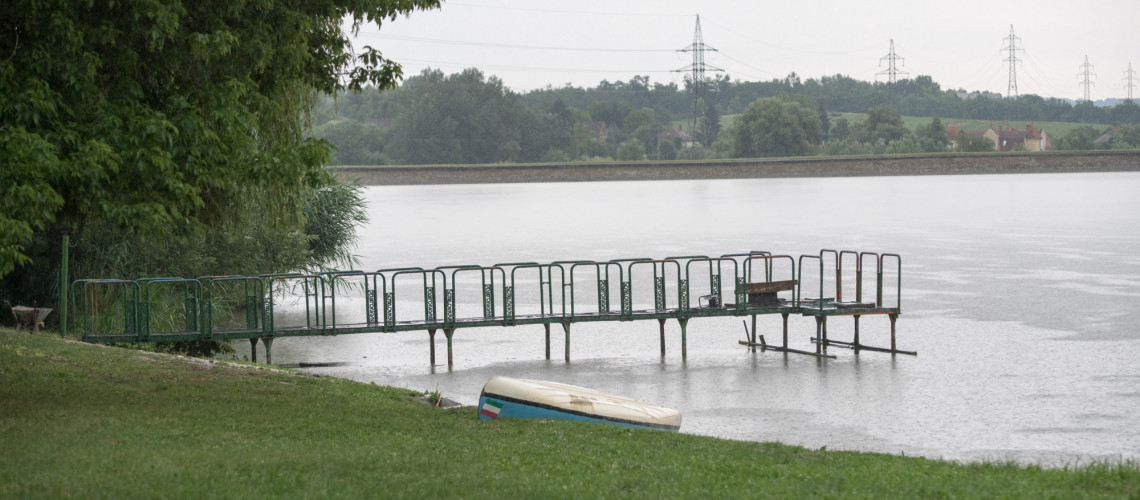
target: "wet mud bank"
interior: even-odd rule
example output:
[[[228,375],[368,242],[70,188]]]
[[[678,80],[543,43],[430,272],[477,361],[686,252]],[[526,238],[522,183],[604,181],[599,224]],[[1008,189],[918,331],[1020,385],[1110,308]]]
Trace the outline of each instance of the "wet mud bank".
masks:
[[[1072,153],[1003,153],[922,155],[780,159],[718,160],[691,162],[642,162],[464,165],[385,166],[354,166],[330,167],[330,171],[340,178],[364,185],[465,184],[486,183],[575,182],[641,180],[732,179],[803,177],[894,176],[1097,172],[1140,171],[1140,151],[1105,151]]]

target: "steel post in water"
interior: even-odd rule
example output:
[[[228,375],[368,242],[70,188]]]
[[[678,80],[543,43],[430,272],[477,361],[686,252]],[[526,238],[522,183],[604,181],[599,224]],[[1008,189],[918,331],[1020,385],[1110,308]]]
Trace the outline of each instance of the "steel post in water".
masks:
[[[751,315],[752,322],[751,329],[751,336],[750,341],[753,345],[750,347],[750,351],[755,354],[756,350],[755,346],[757,339],[757,315],[753,314],[755,315]]]
[[[434,339],[436,333],[436,329],[428,329],[429,339],[430,348],[429,346],[430,366],[434,367],[436,363],[436,352]]]
[[[545,359],[550,361],[551,354],[551,350],[550,323],[544,323],[545,337]]]
[[[445,328],[444,332],[447,342],[447,352],[448,368],[451,369],[453,365],[453,336],[455,329],[453,328]]]
[[[568,322],[562,323],[565,334],[565,339],[564,358],[566,362],[570,362],[570,323]]]
[[[665,336],[665,326],[667,319],[663,318],[658,319],[659,323],[660,331],[660,350],[661,356],[663,359],[666,355]]]
[[[824,318],[823,316],[816,316],[815,319],[817,324],[816,329],[816,333],[815,337],[816,341],[816,354],[822,354],[822,333]]]
[[[782,313],[783,325],[783,345],[784,349],[788,349],[788,323],[789,313]]]
[[[854,315],[854,340],[853,345],[854,351],[857,355],[860,348],[860,338],[859,325],[860,315]]]
[[[681,335],[682,359],[687,359],[687,323],[689,318],[682,317],[678,319],[681,329]]]
[[[255,337],[249,339],[251,346],[251,361],[255,363],[257,362],[257,345],[258,339]]]
[[[891,326],[891,350],[893,355],[896,350],[896,329],[895,327],[898,314],[888,314]]]

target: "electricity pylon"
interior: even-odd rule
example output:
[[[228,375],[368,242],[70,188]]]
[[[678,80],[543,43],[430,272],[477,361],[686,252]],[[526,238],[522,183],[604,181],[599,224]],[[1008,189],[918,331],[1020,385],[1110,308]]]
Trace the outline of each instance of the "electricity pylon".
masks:
[[[724,70],[705,63],[705,51],[715,52],[718,50],[704,43],[699,16],[697,14],[693,41],[691,45],[677,51],[680,52],[691,52],[693,59],[691,64],[685,67],[673,71],[676,72],[691,72],[691,82],[695,97],[699,97],[703,95],[707,83],[705,75],[706,71],[710,71],[719,72]]]
[[[1097,76],[1091,70],[1095,67],[1089,63],[1087,54],[1084,59],[1084,63],[1079,67],[1082,71],[1077,75],[1082,79],[1079,85],[1083,87],[1083,100],[1087,101],[1091,101],[1091,95],[1090,90],[1094,83],[1091,78]]]
[[[1010,35],[1003,39],[1008,41],[1008,47],[1001,49],[1001,51],[1010,53],[1004,61],[1009,64],[1009,80],[1007,94],[1007,98],[1017,98],[1018,94],[1016,72],[1016,68],[1018,60],[1016,52],[1025,50],[1017,47],[1017,42],[1020,41],[1020,37],[1015,36],[1013,25],[1010,25]]]
[[[894,84],[897,80],[897,74],[908,75],[909,73],[898,69],[898,63],[902,63],[905,59],[896,54],[893,39],[890,39],[890,50],[888,54],[880,59],[880,68],[884,60],[887,61],[888,65],[887,69],[876,73],[876,78],[880,75],[887,75],[889,85],[890,84]]]
[[[1132,101],[1133,97],[1133,91],[1137,81],[1136,73],[1133,69],[1130,62],[1127,70],[1126,70],[1124,79],[1126,90],[1127,88],[1127,99]]]

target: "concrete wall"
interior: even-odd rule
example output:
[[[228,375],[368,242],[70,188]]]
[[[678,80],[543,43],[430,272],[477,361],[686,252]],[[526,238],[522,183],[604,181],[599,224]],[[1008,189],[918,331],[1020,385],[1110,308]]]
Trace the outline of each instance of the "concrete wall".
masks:
[[[455,184],[476,183],[575,182],[630,180],[735,179],[789,177],[809,177],[982,174],[1140,171],[1140,151],[1100,151],[1096,152],[993,153],[883,156],[875,157],[814,158],[767,160],[718,160],[695,162],[625,162],[586,164],[529,164],[329,167],[338,177],[365,185]]]

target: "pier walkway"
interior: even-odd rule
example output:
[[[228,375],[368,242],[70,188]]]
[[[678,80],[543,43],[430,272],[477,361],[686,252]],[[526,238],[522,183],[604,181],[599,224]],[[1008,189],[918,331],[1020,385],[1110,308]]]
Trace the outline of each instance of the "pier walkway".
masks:
[[[777,255],[761,250],[712,257],[703,255],[624,259],[501,263],[490,266],[472,265],[273,275],[141,278],[136,280],[82,279],[70,283],[71,321],[89,342],[122,343],[249,339],[255,361],[258,340],[265,346],[266,360],[271,363],[273,339],[285,337],[426,331],[430,338],[430,363],[435,366],[435,334],[441,330],[446,337],[448,367],[453,361],[452,337],[458,329],[543,325],[547,360],[551,355],[551,324],[563,327],[565,360],[570,360],[570,330],[573,323],[655,320],[659,321],[661,353],[665,357],[665,323],[672,318],[681,324],[681,358],[687,357],[687,325],[691,319],[713,317],[752,317],[752,329],[745,327],[747,340],[739,342],[750,349],[828,357],[828,346],[901,354],[916,354],[896,349],[895,323],[901,311],[901,258],[898,254],[826,250],[813,255]],[[858,337],[861,316],[885,315],[890,321],[890,347],[864,346]],[[788,318],[794,316],[815,318],[814,351],[788,347]],[[775,314],[783,316],[782,342],[770,343],[756,333],[756,316]],[[850,342],[828,339],[827,320],[837,315],[854,318],[854,337]]]

